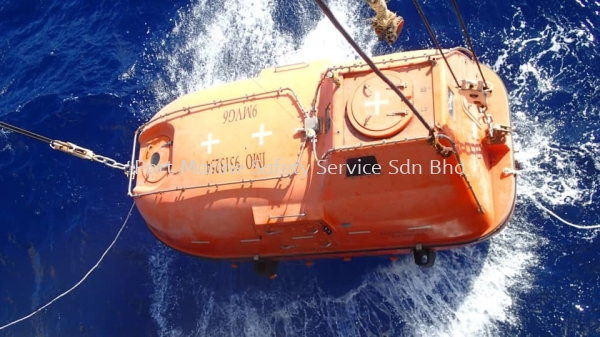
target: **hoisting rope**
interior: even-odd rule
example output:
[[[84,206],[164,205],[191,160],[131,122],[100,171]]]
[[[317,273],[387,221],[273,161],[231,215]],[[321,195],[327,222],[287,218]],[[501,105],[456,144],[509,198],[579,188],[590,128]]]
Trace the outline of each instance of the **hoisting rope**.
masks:
[[[133,203],[125,220],[119,231],[117,233],[113,241],[101,256],[97,263],[87,272],[81,280],[69,289],[52,300],[46,304],[28,315],[14,321],[5,325],[0,327],[0,330],[2,330],[32,317],[52,304],[61,298],[65,296],[74,290],[84,282],[88,277],[100,264],[104,258],[116,242],[124,229],[134,209],[135,203]]]
[[[477,57],[472,43],[464,22],[460,13],[456,0],[452,0],[452,3],[456,14],[459,20],[462,29],[470,49],[473,55],[476,64],[479,70],[484,85],[484,89],[487,89],[487,82],[486,82],[482,71]]]
[[[96,154],[92,151],[81,147],[71,143],[57,140],[53,140],[44,136],[25,130],[4,122],[0,122],[0,127],[13,131],[39,141],[49,144],[52,149],[56,150],[78,157],[78,158],[90,160],[104,164],[109,167],[121,170],[128,176],[130,168],[129,164],[125,164],[119,163],[113,159]]]
[[[4,128],[8,130],[16,132],[36,140],[50,144],[52,143],[52,140],[48,138],[20,128],[11,125],[0,121],[0,127]]]
[[[315,0],[324,13],[347,41],[363,59],[369,66],[375,74],[376,74],[392,89],[410,109],[418,119],[425,127],[429,132],[429,137],[428,142],[443,158],[447,158],[455,153],[452,147],[442,145],[436,135],[436,130],[430,126],[417,110],[398,88],[398,87],[391,82],[377,67],[349,35],[335,17],[329,8],[324,4],[322,0]]]
[[[361,49],[349,35],[341,25],[327,6],[323,2],[322,0],[315,0],[324,13],[332,23],[348,42],[378,76],[394,91],[411,110],[414,114],[429,132],[431,137],[433,137],[435,131],[424,119],[404,95],[376,66],[370,59]]]
[[[424,13],[421,8],[417,0],[413,0],[418,12],[422,19],[434,43],[439,51],[447,66],[453,78],[456,83],[457,88],[461,88],[461,86],[448,62],[444,53],[434,33],[430,24],[426,18]]]

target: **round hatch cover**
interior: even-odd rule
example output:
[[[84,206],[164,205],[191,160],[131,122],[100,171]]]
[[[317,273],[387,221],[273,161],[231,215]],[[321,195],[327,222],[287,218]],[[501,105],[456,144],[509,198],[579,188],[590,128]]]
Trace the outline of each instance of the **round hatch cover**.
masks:
[[[348,102],[347,111],[350,122],[361,134],[373,138],[384,138],[389,137],[401,131],[408,123],[412,117],[412,113],[407,106],[397,94],[376,74],[369,74],[356,89]],[[406,97],[412,104],[412,86],[407,78],[399,76],[396,72],[388,71],[383,71],[383,73]]]

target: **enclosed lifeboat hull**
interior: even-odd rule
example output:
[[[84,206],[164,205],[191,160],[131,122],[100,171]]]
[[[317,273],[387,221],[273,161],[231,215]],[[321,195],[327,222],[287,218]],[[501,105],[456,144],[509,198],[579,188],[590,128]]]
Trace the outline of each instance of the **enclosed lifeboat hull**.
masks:
[[[456,152],[444,157],[432,146],[430,133],[409,108],[365,63],[357,62],[335,65],[324,62],[305,63],[263,70],[258,77],[210,88],[181,97],[166,106],[136,132],[134,155],[139,152],[129,192],[152,233],[170,248],[199,257],[235,261],[277,261],[289,259],[345,258],[358,256],[415,253],[416,263],[431,266],[432,252],[478,243],[499,232],[511,218],[516,198],[516,179],[512,172],[514,165],[508,96],[500,77],[487,67],[481,66],[489,90],[483,90],[477,66],[463,49],[444,50],[450,65],[463,87],[458,89],[441,55],[434,50],[407,52],[372,58],[376,65],[401,91],[428,124],[437,127],[439,141]]]

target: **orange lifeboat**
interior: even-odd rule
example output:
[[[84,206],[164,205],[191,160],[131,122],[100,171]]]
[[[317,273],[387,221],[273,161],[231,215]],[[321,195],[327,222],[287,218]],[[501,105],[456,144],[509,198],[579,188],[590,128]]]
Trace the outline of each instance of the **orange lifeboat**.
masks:
[[[330,64],[324,61],[264,69],[257,77],[210,88],[181,97],[166,106],[136,132],[134,154],[139,151],[135,174],[130,176],[130,193],[152,233],[169,247],[194,256],[232,261],[254,261],[258,270],[273,274],[278,261],[296,259],[342,258],[413,253],[417,264],[430,267],[435,259],[435,251],[479,243],[502,230],[512,216],[516,198],[516,182],[508,96],[500,77],[487,67],[481,66],[486,83],[482,81],[475,63],[467,50],[458,48],[443,51],[448,63],[461,80],[458,88],[438,50],[413,51],[376,57],[371,60],[404,96],[405,101],[364,63]]]

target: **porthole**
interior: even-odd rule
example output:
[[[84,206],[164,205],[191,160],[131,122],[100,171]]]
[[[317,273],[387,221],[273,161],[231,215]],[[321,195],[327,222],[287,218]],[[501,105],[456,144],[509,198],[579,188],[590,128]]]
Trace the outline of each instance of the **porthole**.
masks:
[[[156,166],[160,161],[160,154],[157,152],[151,156],[151,165]]]

